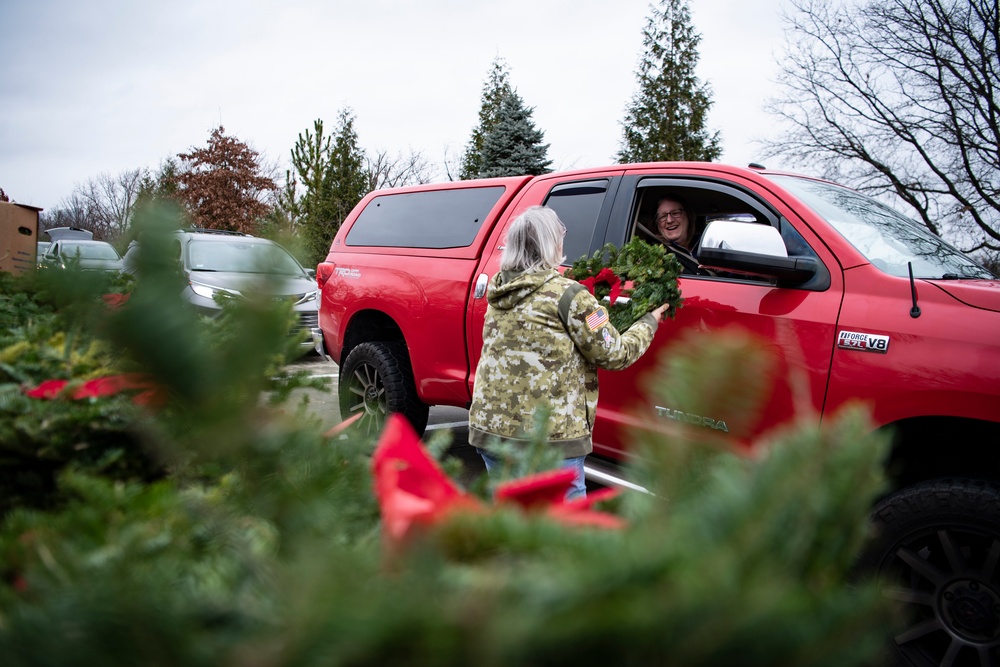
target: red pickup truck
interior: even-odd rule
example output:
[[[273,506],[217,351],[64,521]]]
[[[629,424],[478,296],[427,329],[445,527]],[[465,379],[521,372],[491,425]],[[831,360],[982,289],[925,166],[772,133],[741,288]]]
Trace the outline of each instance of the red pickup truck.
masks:
[[[888,467],[896,489],[873,509],[881,546],[873,565],[890,595],[914,608],[915,624],[895,639],[902,658],[916,665],[950,655],[999,657],[1000,635],[1000,280],[948,244],[883,204],[838,184],[797,175],[708,163],[655,163],[615,166],[544,175],[444,183],[370,192],[347,217],[316,275],[321,289],[320,322],[327,353],[339,364],[341,417],[362,413],[371,429],[379,428],[387,412],[401,412],[422,432],[430,405],[468,406],[481,347],[487,281],[496,272],[506,227],[525,207],[540,204],[554,208],[568,228],[563,248],[569,263],[610,243],[620,245],[651,228],[656,202],[664,195],[682,196],[695,212],[702,235],[695,254],[715,275],[683,275],[679,280],[685,302],[673,322],[659,328],[651,352],[626,371],[601,374],[594,454],[618,460],[627,454],[624,431],[640,375],[648,371],[662,349],[687,332],[737,327],[772,341],[780,356],[779,382],[763,414],[749,424],[730,414],[692,415],[669,405],[649,406],[649,413],[752,439],[790,420],[804,401],[822,418],[853,399],[868,403],[878,427],[893,429],[893,448]]]

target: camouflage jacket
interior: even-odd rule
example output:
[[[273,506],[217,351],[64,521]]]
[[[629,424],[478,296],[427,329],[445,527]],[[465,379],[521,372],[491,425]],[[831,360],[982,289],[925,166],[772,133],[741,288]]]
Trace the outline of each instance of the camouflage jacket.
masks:
[[[523,441],[533,424],[533,415],[539,407],[546,406],[550,409],[548,441],[553,445],[560,447],[565,458],[584,456],[592,451],[592,432],[598,395],[597,368],[621,370],[635,362],[649,347],[657,326],[656,318],[649,313],[621,334],[609,323],[607,311],[583,286],[553,270],[530,273],[496,275],[490,283],[483,335],[484,343],[476,374],[473,396],[469,414],[471,444],[483,448],[494,436],[513,441]]]

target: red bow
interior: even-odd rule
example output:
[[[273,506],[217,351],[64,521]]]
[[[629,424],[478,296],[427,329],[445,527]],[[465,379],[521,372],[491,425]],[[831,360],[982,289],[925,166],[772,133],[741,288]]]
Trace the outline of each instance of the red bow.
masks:
[[[622,280],[609,268],[603,268],[596,276],[578,281],[583,285],[587,287],[592,296],[595,292],[595,287],[597,283],[604,283],[610,286],[610,290],[609,299],[610,305],[614,305],[623,288]]]
[[[383,533],[389,546],[398,546],[418,527],[428,527],[442,520],[455,511],[485,511],[481,502],[457,487],[427,453],[406,418],[394,413],[388,419],[372,458],[375,490],[382,512]],[[566,524],[585,525],[607,528],[621,528],[625,523],[618,517],[589,509],[592,505],[615,495],[614,489],[592,494],[585,498],[566,502],[564,497],[576,474],[571,469],[557,469],[502,484],[496,490],[496,500],[501,503],[512,502],[526,509],[538,509]]]
[[[104,294],[101,298],[108,308],[110,310],[115,310],[124,305],[129,300],[130,294],[128,293],[113,293],[109,294]]]
[[[111,396],[126,390],[139,390],[132,401],[138,405],[155,406],[162,405],[164,398],[158,387],[140,374],[131,373],[96,378],[85,382],[73,388],[68,397],[75,400]],[[59,398],[70,383],[66,380],[46,380],[33,389],[23,391],[29,397],[49,400]]]

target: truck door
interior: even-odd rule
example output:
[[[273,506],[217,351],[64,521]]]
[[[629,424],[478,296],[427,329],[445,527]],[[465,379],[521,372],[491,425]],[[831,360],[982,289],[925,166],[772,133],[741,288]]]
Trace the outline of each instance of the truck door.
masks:
[[[582,255],[589,255],[603,246],[615,196],[620,180],[621,170],[536,178],[507,209],[506,218],[499,223],[484,248],[483,259],[476,273],[469,303],[468,316],[468,346],[471,370],[469,380],[470,394],[482,347],[482,334],[487,302],[485,297],[488,280],[498,272],[503,240],[509,225],[518,214],[533,205],[546,205],[555,210],[568,230],[564,239],[565,268]]]
[[[737,275],[683,275],[679,280],[684,303],[674,318],[661,324],[649,352],[628,370],[600,372],[600,394],[594,438],[595,452],[620,459],[627,448],[626,424],[664,419],[679,420],[740,441],[749,441],[772,428],[798,417],[816,417],[822,412],[842,291],[841,272],[834,257],[789,208],[761,185],[748,180],[650,174],[624,176],[605,239],[619,246],[639,234],[656,243],[654,215],[658,201],[665,196],[685,201],[693,212],[699,233],[708,221],[725,220],[748,225],[769,225],[778,229],[789,256],[815,257],[821,269],[817,279],[799,287],[780,287],[775,279]],[[772,353],[776,362],[771,390],[760,411],[750,415],[724,399],[695,415],[683,401],[673,404],[641,394],[647,374],[659,372],[656,363],[698,336],[723,330],[747,332]]]

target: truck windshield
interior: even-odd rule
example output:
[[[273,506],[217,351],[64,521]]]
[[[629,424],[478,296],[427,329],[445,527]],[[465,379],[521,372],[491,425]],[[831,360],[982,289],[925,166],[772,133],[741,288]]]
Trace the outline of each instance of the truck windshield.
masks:
[[[991,273],[922,226],[881,203],[856,191],[830,183],[786,175],[773,175],[769,177],[795,195],[828,222],[876,267],[893,276],[908,277],[908,264],[912,264],[914,277],[926,279],[993,279]]]

